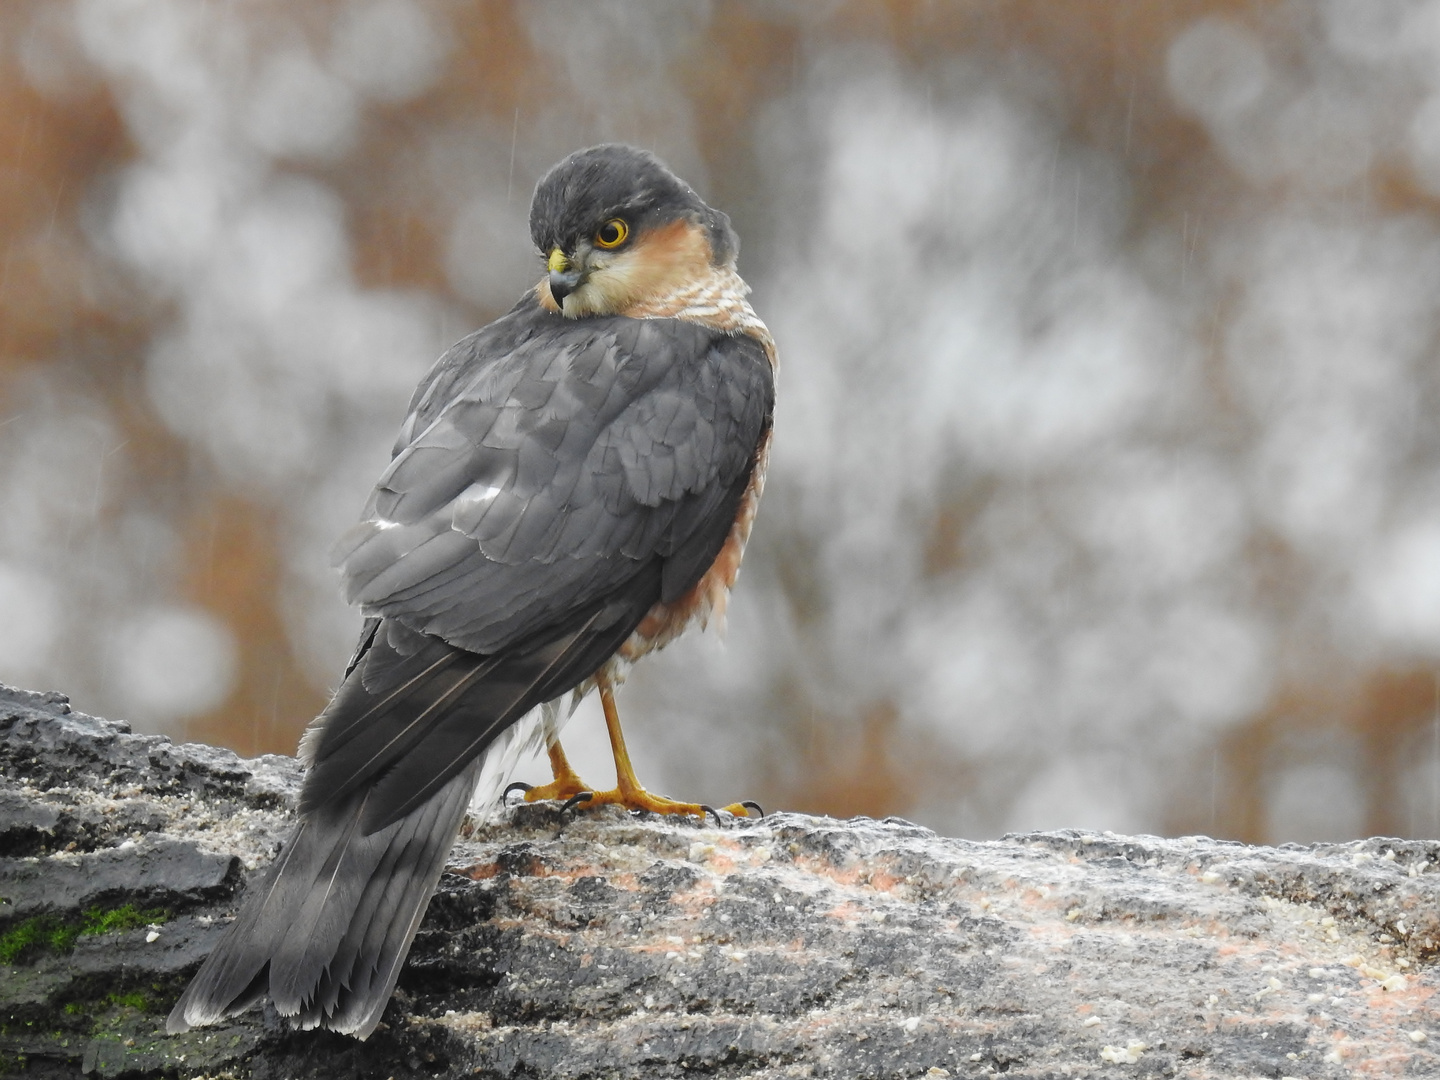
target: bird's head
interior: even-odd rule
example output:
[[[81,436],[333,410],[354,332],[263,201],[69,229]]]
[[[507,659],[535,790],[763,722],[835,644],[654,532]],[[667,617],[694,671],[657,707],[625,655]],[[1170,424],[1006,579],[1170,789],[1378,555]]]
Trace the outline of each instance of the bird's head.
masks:
[[[536,289],[542,305],[570,317],[621,314],[638,304],[676,291],[717,267],[733,267],[739,243],[726,215],[707,206],[691,188],[648,152],[620,144],[607,144],[574,152],[549,170],[536,187],[530,214],[530,235],[546,262],[547,274]]]

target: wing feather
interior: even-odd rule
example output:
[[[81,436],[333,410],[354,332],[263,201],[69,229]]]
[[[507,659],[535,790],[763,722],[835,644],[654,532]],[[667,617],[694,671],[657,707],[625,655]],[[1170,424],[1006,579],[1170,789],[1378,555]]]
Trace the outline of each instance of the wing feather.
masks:
[[[367,523],[347,534],[334,552],[347,580],[347,595],[372,616],[392,617],[471,651],[489,653],[602,596],[651,558],[694,548],[692,537],[715,530],[714,513],[750,469],[773,404],[770,364],[757,342],[678,320],[569,319],[518,309],[509,318],[529,324],[529,332],[480,335],[457,347],[465,356],[443,358],[433,378],[451,388],[448,403],[421,391],[404,426],[416,434],[396,455],[367,506]]]

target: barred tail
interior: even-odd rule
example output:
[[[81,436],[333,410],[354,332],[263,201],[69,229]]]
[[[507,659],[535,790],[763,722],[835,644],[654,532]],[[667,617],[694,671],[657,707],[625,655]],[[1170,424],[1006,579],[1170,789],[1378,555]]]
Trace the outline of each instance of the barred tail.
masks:
[[[369,836],[361,828],[368,791],[304,816],[273,865],[246,898],[241,913],[181,996],[166,1022],[172,1034],[238,1013],[267,994],[282,1015],[297,1017],[303,1027],[323,1026],[364,1039],[377,1027],[458,830],[485,760],[484,754],[416,810]]]

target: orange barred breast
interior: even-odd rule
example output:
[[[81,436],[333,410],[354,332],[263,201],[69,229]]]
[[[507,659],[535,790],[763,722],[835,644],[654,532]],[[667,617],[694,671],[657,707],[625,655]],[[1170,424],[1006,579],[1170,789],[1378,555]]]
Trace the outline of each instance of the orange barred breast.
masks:
[[[764,487],[772,433],[767,428],[756,451],[749,484],[741,498],[734,523],[715,561],[692,589],[672,603],[656,603],[606,668],[611,679],[623,677],[624,668],[648,653],[666,645],[696,621],[704,628],[712,617],[723,621],[729,593],[736,580]],[[773,371],[779,363],[773,338],[747,301],[748,286],[731,268],[715,268],[712,272],[670,295],[638,304],[624,313],[635,318],[682,318],[732,333],[745,333],[761,343]]]
[[[723,546],[711,566],[692,589],[670,604],[656,603],[615,656],[626,667],[651,651],[661,648],[680,635],[694,622],[706,627],[712,617],[723,623],[729,592],[736,580],[763,489],[769,452],[771,433],[767,429],[758,448],[750,481],[741,499],[735,520]],[[613,677],[621,672],[615,670],[610,672]]]

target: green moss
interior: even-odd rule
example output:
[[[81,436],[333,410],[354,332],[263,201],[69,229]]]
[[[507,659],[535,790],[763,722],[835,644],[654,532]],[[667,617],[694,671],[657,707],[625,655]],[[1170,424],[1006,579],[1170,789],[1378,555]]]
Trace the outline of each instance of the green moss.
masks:
[[[66,924],[54,916],[36,916],[21,922],[0,935],[0,963],[13,964],[25,954],[35,951],[69,951],[80,932],[80,927]]]
[[[130,903],[114,909],[91,908],[82,913],[78,921],[66,921],[55,915],[40,915],[21,921],[0,935],[0,964],[14,964],[24,956],[46,951],[57,953],[70,952],[79,936],[114,933],[163,922],[169,918],[169,913],[162,909],[139,909]]]
[[[169,913],[163,909],[138,909],[133,905],[128,904],[121,907],[105,911],[98,908],[92,908],[83,913],[80,934],[97,935],[125,931],[148,925],[164,923],[169,917]]]
[[[148,1009],[150,1004],[149,1000],[144,994],[137,992],[108,994],[104,1000],[107,1005],[132,1008],[137,1010],[144,1011]]]

